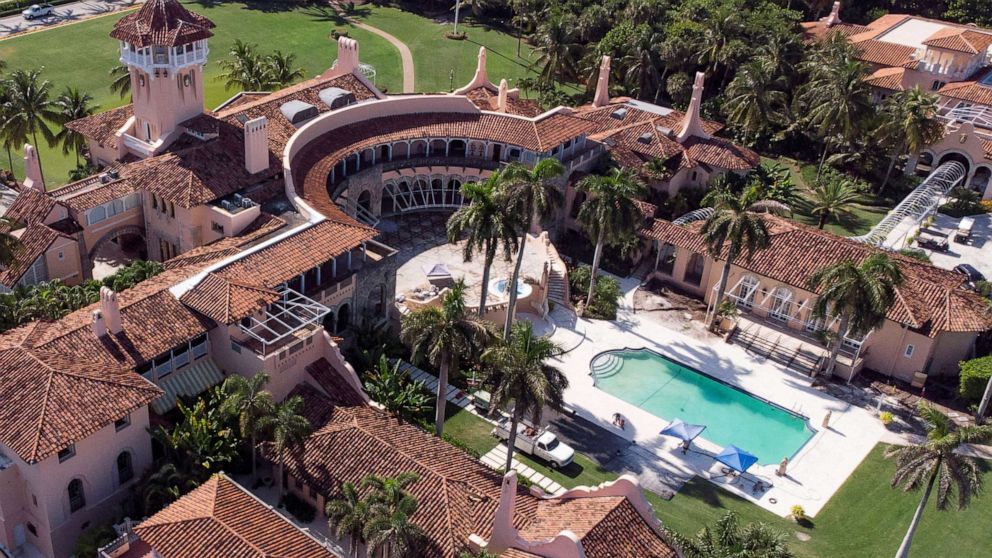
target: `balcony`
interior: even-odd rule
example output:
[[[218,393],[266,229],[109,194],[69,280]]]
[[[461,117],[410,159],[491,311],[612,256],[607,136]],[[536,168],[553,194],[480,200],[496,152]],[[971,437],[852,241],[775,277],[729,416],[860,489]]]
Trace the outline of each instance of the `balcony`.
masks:
[[[188,66],[205,64],[209,54],[209,49],[205,40],[186,45],[182,45],[173,48],[155,46],[135,49],[127,43],[121,43],[119,60],[122,64],[140,67],[145,70],[165,69],[174,72]]]
[[[305,337],[309,337],[320,325],[324,317],[330,312],[329,308],[292,289],[284,288],[279,291],[284,297],[266,308],[264,318],[260,320],[253,316],[244,319],[239,327],[241,332],[247,336],[247,340],[243,344],[262,356],[270,355],[283,347]]]

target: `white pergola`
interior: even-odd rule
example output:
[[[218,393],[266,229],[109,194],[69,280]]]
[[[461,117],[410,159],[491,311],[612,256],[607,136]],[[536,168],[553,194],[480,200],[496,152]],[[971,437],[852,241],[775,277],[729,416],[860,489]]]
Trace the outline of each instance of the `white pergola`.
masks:
[[[264,319],[260,320],[253,316],[248,318],[248,324],[240,324],[240,329],[246,334],[261,343],[263,348],[263,354],[267,354],[267,348],[291,336],[301,329],[315,323],[320,323],[326,315],[330,312],[329,308],[292,289],[284,287],[277,290],[283,295],[281,299],[271,304],[266,308]]]

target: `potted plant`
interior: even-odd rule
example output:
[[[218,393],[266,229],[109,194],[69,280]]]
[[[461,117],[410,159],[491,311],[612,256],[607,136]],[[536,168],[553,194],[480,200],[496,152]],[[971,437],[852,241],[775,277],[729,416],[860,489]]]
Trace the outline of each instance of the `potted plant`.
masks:
[[[879,418],[883,425],[887,428],[891,426],[894,421],[894,417],[892,413],[888,411],[883,411],[879,413]]]
[[[717,310],[717,314],[721,319],[719,326],[722,331],[726,332],[731,330],[734,325],[736,318],[739,316],[740,312],[737,306],[733,301],[727,300],[721,303]]]
[[[804,509],[801,505],[793,505],[791,508],[791,517],[796,523],[801,522],[806,519],[806,515]]]

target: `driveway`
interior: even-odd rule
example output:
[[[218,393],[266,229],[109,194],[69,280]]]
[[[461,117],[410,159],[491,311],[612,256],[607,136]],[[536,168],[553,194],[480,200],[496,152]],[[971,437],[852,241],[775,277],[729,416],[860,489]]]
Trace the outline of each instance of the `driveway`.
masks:
[[[140,0],[87,0],[85,1],[77,2],[56,6],[54,15],[45,18],[27,21],[19,14],[0,18],[0,39],[16,34],[48,28],[69,22],[77,21],[100,15],[106,14],[128,8],[140,3]]]

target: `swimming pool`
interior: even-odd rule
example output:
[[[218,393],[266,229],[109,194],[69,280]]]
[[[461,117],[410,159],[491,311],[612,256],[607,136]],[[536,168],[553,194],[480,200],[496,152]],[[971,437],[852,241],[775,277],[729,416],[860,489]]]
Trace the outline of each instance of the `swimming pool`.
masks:
[[[597,387],[664,420],[679,418],[685,422],[706,425],[701,437],[720,446],[735,445],[756,455],[762,464],[778,463],[783,457],[792,458],[814,434],[804,417],[761,399],[647,349],[626,349],[601,353],[592,360],[590,367]]]

